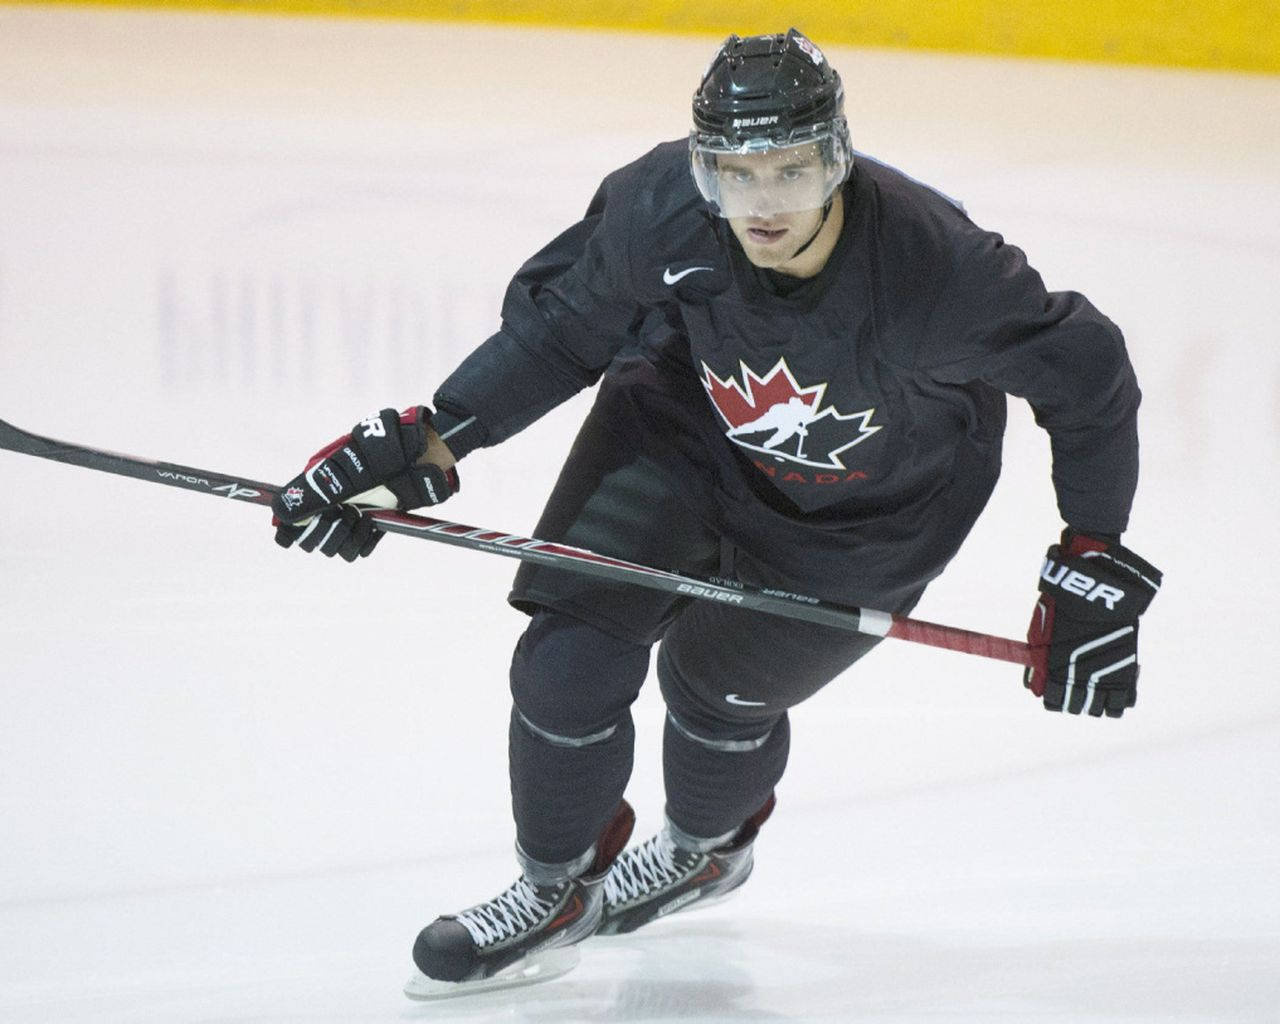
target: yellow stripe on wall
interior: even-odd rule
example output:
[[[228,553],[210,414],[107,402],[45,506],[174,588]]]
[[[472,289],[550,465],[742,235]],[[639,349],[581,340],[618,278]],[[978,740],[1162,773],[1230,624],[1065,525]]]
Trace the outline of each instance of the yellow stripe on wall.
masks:
[[[717,35],[777,31],[796,24],[821,45],[879,46],[1280,73],[1280,0],[1085,0],[1053,3],[1036,0],[792,0],[786,3],[761,0],[519,0],[57,0],[95,5],[272,13],[453,20],[574,26]]]

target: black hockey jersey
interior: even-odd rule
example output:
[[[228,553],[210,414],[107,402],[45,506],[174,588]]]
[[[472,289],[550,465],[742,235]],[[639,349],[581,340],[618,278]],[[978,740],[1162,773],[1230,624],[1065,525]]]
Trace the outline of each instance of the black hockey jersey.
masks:
[[[690,180],[685,142],[666,143],[606,178],[582,219],[522,266],[507,290],[501,329],[464,360],[436,392],[443,421],[462,426],[448,441],[457,455],[502,441],[598,378],[622,350],[651,345],[678,349],[679,372],[693,376],[725,440],[718,458],[793,519],[830,524],[899,517],[893,532],[910,535],[911,519],[953,506],[967,531],[998,475],[1006,392],[1026,399],[1052,440],[1054,484],[1062,517],[1080,530],[1119,534],[1125,527],[1137,480],[1136,412],[1141,397],[1118,329],[1077,292],[1048,292],[1019,249],[973,224],[962,210],[937,192],[869,158],[859,158],[844,191],[844,227],[832,257],[818,276],[783,294],[747,259],[726,225],[711,214]]]

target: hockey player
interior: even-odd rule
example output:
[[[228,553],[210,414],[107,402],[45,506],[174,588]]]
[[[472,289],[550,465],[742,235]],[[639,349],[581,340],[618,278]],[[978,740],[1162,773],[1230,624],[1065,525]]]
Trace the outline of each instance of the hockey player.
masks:
[[[1066,528],[1045,561],[1029,637],[1042,659],[1023,679],[1048,710],[1118,717],[1136,702],[1138,619],[1159,586],[1160,572],[1120,545],[1137,481],[1137,386],[1119,330],[1078,293],[1048,291],[1021,251],[973,224],[957,203],[850,148],[840,78],[813,43],[796,31],[725,41],[695,92],[690,140],[663,144],[605,179],[583,217],[520,268],[505,296],[502,329],[465,359],[425,407],[374,414],[315,457],[277,504],[278,542],[353,560],[370,552],[381,535],[348,501],[383,483],[406,509],[439,503],[457,489],[456,459],[507,438],[574,393],[601,380],[600,389],[534,534],[623,558],[905,613],[954,555],[989,497],[999,472],[1006,392],[1027,399],[1052,442],[1054,484]],[[874,638],[523,564],[509,600],[532,617],[511,667],[510,770],[520,876],[501,896],[432,922],[416,940],[410,995],[426,997],[526,981],[564,968],[564,949],[593,934],[627,932],[667,913],[720,898],[744,882],[789,751],[788,712],[870,651]],[[658,681],[668,708],[664,735],[665,827],[625,852],[633,817],[622,796],[633,764],[631,712],[656,643]]]

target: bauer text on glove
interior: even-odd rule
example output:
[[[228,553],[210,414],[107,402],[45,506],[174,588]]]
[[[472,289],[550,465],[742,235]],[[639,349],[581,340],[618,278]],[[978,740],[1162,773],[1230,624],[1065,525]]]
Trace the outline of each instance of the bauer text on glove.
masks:
[[[1039,579],[1040,594],[1028,632],[1028,640],[1037,654],[1037,664],[1025,671],[1024,683],[1050,710],[1118,717],[1136,704],[1138,620],[1160,588],[1162,572],[1118,543],[1066,529],[1059,544],[1049,547]]]

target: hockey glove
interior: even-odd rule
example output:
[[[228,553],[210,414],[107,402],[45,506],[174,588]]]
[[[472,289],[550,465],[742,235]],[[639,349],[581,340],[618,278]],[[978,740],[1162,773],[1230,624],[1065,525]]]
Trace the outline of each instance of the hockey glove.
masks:
[[[304,471],[284,486],[273,507],[277,543],[286,548],[297,542],[305,552],[319,548],[326,556],[340,555],[348,561],[370,554],[382,535],[373,522],[353,505],[366,504],[384,508],[388,502],[360,499],[380,484],[390,491],[398,508],[407,509],[441,503],[459,488],[457,471],[417,461],[426,449],[430,411],[419,405],[400,414],[390,407],[361,421],[351,431],[314,455]]]
[[[1023,684],[1042,700],[1048,710],[1117,718],[1136,703],[1138,620],[1160,587],[1163,573],[1121,545],[1065,529],[1060,543],[1049,547],[1039,581],[1040,596],[1027,635],[1037,657],[1037,665],[1026,669]]]

